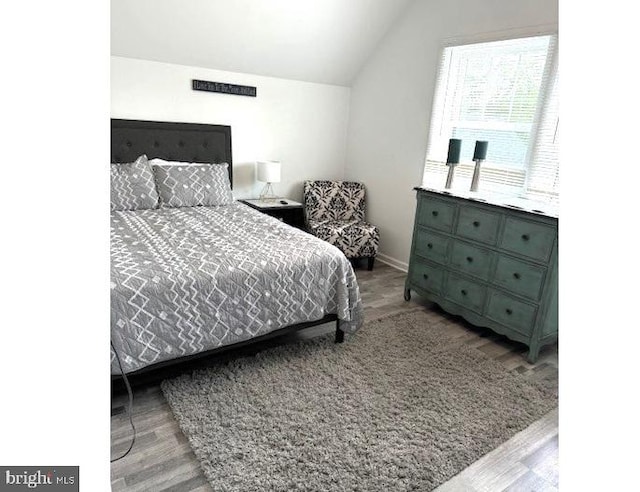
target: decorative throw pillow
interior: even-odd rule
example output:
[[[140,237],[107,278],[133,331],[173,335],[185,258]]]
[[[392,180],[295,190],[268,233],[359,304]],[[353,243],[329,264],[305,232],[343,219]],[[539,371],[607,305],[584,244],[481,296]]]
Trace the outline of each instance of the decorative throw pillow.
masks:
[[[199,164],[166,166],[154,165],[153,169],[162,207],[210,206],[227,205],[233,203],[233,197],[230,185],[228,171],[228,163],[221,164]]]
[[[155,185],[153,173],[151,167],[148,162],[146,155],[141,155],[135,162],[129,163],[125,163],[111,164],[110,174],[111,180],[111,211],[120,210],[130,210],[151,209],[157,207],[159,197]]]

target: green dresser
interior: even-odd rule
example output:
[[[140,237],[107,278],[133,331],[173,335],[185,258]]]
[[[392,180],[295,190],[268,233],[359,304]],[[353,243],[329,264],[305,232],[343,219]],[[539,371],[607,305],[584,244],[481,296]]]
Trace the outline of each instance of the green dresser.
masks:
[[[541,346],[557,341],[558,320],[557,218],[541,211],[529,211],[417,187],[417,205],[408,275],[405,287],[405,300],[410,301],[411,290],[438,304],[448,312],[462,316],[472,324],[489,328],[510,338],[529,345],[528,360],[535,363]]]

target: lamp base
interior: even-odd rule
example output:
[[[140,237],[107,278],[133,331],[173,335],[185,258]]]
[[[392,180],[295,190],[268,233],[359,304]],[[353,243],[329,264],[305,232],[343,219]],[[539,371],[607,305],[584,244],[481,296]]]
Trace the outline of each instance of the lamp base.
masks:
[[[455,166],[457,164],[451,163],[447,163],[448,168],[449,167],[445,185],[445,189],[450,189],[453,181],[454,176]]]
[[[475,166],[471,183],[470,191],[474,192],[478,191],[480,175],[481,165],[484,161],[483,159],[475,159]]]
[[[260,201],[267,202],[274,202],[275,200],[279,198],[274,192],[272,184],[269,182],[267,182],[260,194],[259,197]]]

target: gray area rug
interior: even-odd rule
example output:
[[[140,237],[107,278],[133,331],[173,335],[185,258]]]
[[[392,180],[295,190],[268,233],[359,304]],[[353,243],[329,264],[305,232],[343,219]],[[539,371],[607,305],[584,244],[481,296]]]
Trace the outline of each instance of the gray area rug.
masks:
[[[421,310],[370,321],[341,345],[334,344],[332,335],[265,350],[255,356],[242,358],[161,383],[163,392],[215,491],[377,491],[432,490],[558,405],[556,388],[531,381],[518,374],[506,372],[499,363],[451,336],[441,316]]]

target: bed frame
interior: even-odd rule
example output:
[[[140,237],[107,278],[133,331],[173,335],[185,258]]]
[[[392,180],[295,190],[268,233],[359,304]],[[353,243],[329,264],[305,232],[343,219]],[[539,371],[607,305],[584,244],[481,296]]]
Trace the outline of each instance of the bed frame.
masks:
[[[111,162],[131,162],[141,155],[146,154],[149,159],[158,158],[174,161],[208,163],[228,163],[229,179],[233,187],[233,170],[231,138],[231,126],[221,125],[117,119],[111,119]],[[340,329],[337,315],[331,314],[319,320],[291,325],[249,340],[220,347],[204,352],[157,363],[127,374],[128,377],[133,377],[172,365],[182,364],[200,358],[259,343],[271,338],[325,323],[336,322],[336,344],[344,341],[344,332]],[[113,375],[111,380],[122,379],[122,375]]]

